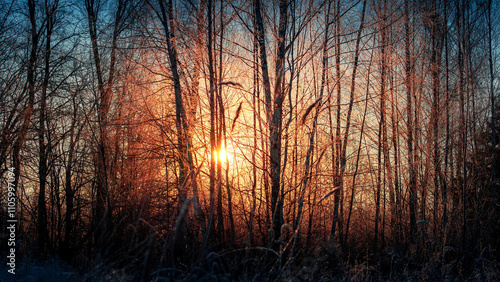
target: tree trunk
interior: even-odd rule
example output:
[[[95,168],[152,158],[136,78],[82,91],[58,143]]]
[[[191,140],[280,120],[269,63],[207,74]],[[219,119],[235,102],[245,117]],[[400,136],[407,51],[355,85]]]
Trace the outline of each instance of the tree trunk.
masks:
[[[466,165],[467,145],[466,141],[467,137],[466,121],[465,96],[464,90],[465,84],[465,61],[464,55],[465,43],[463,27],[464,17],[463,5],[461,5],[461,1],[457,1],[457,24],[458,46],[458,84],[459,107],[460,117],[460,153],[458,156],[457,165],[462,169],[461,173],[462,181],[462,235],[462,246],[464,253],[467,248],[467,169]]]
[[[214,70],[213,53],[213,41],[212,14],[213,16],[212,0],[208,0],[207,11],[207,18],[208,22],[207,26],[208,36],[207,46],[208,50],[209,70],[209,94],[210,116],[210,152],[211,156],[210,161],[210,177],[209,200],[209,220],[208,239],[211,244],[214,240],[214,232],[216,231],[215,224],[215,191],[217,183],[216,172],[217,147],[216,132],[216,103],[215,99],[216,85]]]
[[[160,8],[160,17],[165,33],[167,47],[167,51],[174,85],[175,107],[177,138],[177,147],[180,171],[179,174],[179,216],[182,216],[182,208],[188,204],[187,193],[187,181],[186,177],[192,169],[192,157],[191,148],[188,137],[189,135],[189,128],[184,105],[182,98],[181,80],[178,68],[178,59],[174,32],[175,30],[175,20],[173,17],[173,5],[171,0],[169,0],[166,4],[164,0],[158,0]],[[179,227],[183,230],[176,230],[174,237],[174,253],[178,255],[175,257],[180,257],[184,250],[185,244],[184,239],[186,231],[184,223]]]
[[[284,67],[285,59],[285,37],[288,21],[288,5],[287,0],[280,0],[279,5],[280,14],[278,32],[278,46],[276,58],[276,79],[275,83],[274,96],[271,97],[266,51],[265,38],[262,16],[261,0],[254,0],[254,13],[255,17],[256,31],[260,49],[260,57],[264,86],[266,109],[269,125],[269,136],[270,156],[269,160],[271,181],[271,209],[272,229],[274,233],[274,240],[278,240],[280,236],[280,231],[283,220],[283,200],[280,196],[281,168],[282,113],[284,97],[284,92],[282,88],[284,81],[284,77],[285,71]]]
[[[358,173],[359,163],[362,146],[362,142],[364,134],[365,122],[367,114],[369,97],[370,91],[369,92],[370,86],[370,75],[367,78],[367,85],[365,99],[365,103],[362,121],[361,124],[360,134],[357,152],[354,172],[352,178],[351,195],[348,214],[347,218],[345,234],[344,239],[344,245],[346,245],[348,241],[348,236],[353,206],[355,197],[356,189],[356,180]],[[369,74],[371,70],[371,65],[373,54],[370,58],[370,62],[367,73]],[[366,2],[364,0],[364,5]]]
[[[492,0],[488,0],[487,20],[488,30],[488,53],[489,67],[490,83],[489,87],[490,93],[491,126],[491,134],[492,152],[490,186],[490,199],[488,205],[488,225],[487,242],[489,251],[491,252],[493,247],[492,240],[492,234],[498,227],[495,228],[494,222],[497,222],[497,213],[498,205],[495,204],[497,201],[498,178],[497,173],[497,154],[496,122],[495,120],[497,116],[494,92],[494,78],[495,80],[494,71],[493,51],[492,42],[492,21],[491,17],[492,7]]]
[[[431,120],[433,132],[432,141],[433,139],[433,153],[434,175],[434,222],[435,226],[438,224],[439,198],[441,171],[439,144],[439,125],[440,83],[441,59],[443,47],[442,40],[442,21],[436,2],[434,1],[429,9],[431,9],[429,17],[429,27],[431,35],[431,59],[430,57],[432,84],[432,88],[433,98],[431,112]]]
[[[281,158],[282,122],[282,110],[285,93],[283,88],[285,71],[285,38],[288,22],[288,5],[287,0],[279,0],[279,10],[280,12],[278,32],[278,48],[276,56],[275,87],[273,101],[271,107],[273,109],[272,116],[269,126],[270,140],[271,196],[272,222],[275,238],[277,241],[280,237],[281,226],[283,223],[283,200],[280,196],[281,166]]]
[[[125,9],[125,4],[123,0],[118,1],[118,5],[114,20],[108,75],[107,82],[104,78],[104,72],[101,60],[100,50],[98,44],[98,21],[99,5],[93,0],[86,0],[85,3],[86,10],[92,49],[98,85],[98,92],[99,96],[96,102],[97,108],[99,136],[97,142],[97,150],[95,158],[96,168],[96,199],[94,225],[94,238],[95,242],[98,246],[104,243],[103,241],[107,236],[107,232],[112,231],[112,214],[109,190],[109,156],[110,158],[109,146],[108,117],[112,99],[112,88],[115,76],[116,53],[118,37],[120,32],[120,27]]]
[[[413,88],[412,90],[413,78],[412,73],[413,67],[410,50],[411,35],[410,28],[410,13],[409,0],[405,0],[404,5],[405,35],[405,85],[407,97],[407,130],[408,138],[407,140],[408,146],[409,180],[409,208],[410,224],[409,233],[410,241],[414,243],[416,239],[417,230],[416,227],[416,208],[417,204],[416,177],[414,158],[414,149],[413,138],[414,134],[413,119],[413,111],[412,107],[413,99]]]
[[[45,3],[46,15],[46,29],[45,68],[40,101],[38,139],[39,143],[39,183],[38,206],[38,245],[40,254],[45,255],[46,246],[49,245],[49,236],[47,226],[47,218],[46,193],[46,188],[48,172],[47,166],[48,158],[48,153],[45,141],[47,106],[47,94],[50,75],[50,57],[52,48],[51,43],[51,38],[55,20],[54,19],[58,4],[57,1],[50,8],[48,2]]]
[[[361,35],[364,27],[364,22],[366,7],[366,0],[363,3],[360,27],[359,26],[356,42],[353,70],[351,80],[350,97],[346,121],[346,126],[342,142],[339,141],[339,162],[340,169],[337,180],[334,187],[339,189],[335,190],[334,198],[334,218],[331,229],[329,242],[333,242],[335,237],[336,227],[338,223],[338,214],[341,194],[343,183],[343,178],[347,161],[346,157],[347,151],[347,145],[349,134],[352,110],[355,97],[355,88],[356,76],[359,59]],[[337,115],[337,134],[340,136],[340,94],[340,71],[338,67],[341,61],[337,61],[338,96],[337,100],[338,104]],[[340,14],[340,6],[337,6],[337,19]],[[339,29],[335,32],[339,35],[341,30],[337,27]],[[338,47],[337,53],[340,52],[340,47]],[[338,40],[336,45],[341,45]],[[339,237],[340,241],[342,241],[341,235]],[[340,22],[338,19],[337,26],[338,26]],[[337,140],[341,140],[339,136]],[[339,233],[341,232],[339,227]]]

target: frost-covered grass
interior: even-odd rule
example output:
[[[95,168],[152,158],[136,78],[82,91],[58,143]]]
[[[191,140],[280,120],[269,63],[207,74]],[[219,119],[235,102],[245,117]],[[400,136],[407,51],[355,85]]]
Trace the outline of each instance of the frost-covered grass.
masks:
[[[125,268],[118,270],[108,268],[102,265],[96,265],[91,270],[75,269],[60,259],[52,259],[42,262],[35,260],[24,259],[16,267],[15,275],[8,273],[6,267],[0,274],[0,281],[6,281],[49,282],[60,282],[69,281],[73,282],[86,281],[137,281],[137,278],[127,272],[127,268]]]
[[[24,259],[16,265],[15,274],[8,273],[6,268],[0,274],[0,281],[36,281],[45,282],[43,281],[51,282],[74,281],[81,281],[80,276],[70,267],[61,261],[60,260],[52,259],[42,262]]]
[[[459,260],[445,262],[438,258],[431,258],[418,266],[413,264],[406,258],[395,259],[394,253],[389,261],[384,258],[347,263],[334,255],[314,254],[297,259],[292,265],[280,267],[278,262],[265,253],[262,249],[223,252],[219,254],[214,252],[208,254],[202,259],[190,266],[160,268],[151,270],[147,276],[143,276],[140,269],[129,267],[125,265],[119,268],[114,268],[98,262],[87,270],[74,268],[59,259],[52,259],[42,262],[34,260],[22,260],[16,269],[16,275],[9,274],[4,266],[0,276],[0,281],[37,281],[58,282],[69,281],[73,282],[84,281],[500,281],[500,266],[498,262],[481,259],[470,260],[470,273],[465,273],[463,262]]]

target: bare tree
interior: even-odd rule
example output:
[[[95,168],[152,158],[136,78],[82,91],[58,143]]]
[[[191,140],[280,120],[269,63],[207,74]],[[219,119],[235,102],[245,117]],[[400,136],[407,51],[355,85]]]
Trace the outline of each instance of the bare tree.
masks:
[[[409,237],[413,243],[416,239],[416,208],[417,204],[416,185],[416,173],[414,155],[414,122],[413,109],[412,105],[414,96],[412,87],[413,83],[413,77],[412,73],[413,67],[411,51],[411,40],[412,36],[410,28],[410,11],[409,0],[404,0],[405,42],[405,84],[407,100],[407,132],[408,136],[407,143],[408,148],[409,178],[409,214],[410,220]]]
[[[116,54],[118,46],[118,39],[123,28],[123,23],[125,19],[127,0],[119,0],[113,23],[113,31],[111,41],[110,56],[106,80],[106,65],[103,65],[103,58],[98,40],[98,33],[99,13],[103,11],[99,1],[91,0],[85,0],[85,6],[86,10],[92,49],[94,67],[97,78],[97,94],[96,105],[98,124],[98,131],[96,143],[96,185],[95,228],[95,241],[97,245],[102,244],[105,237],[112,229],[112,209],[110,199],[110,159],[112,155],[110,153],[109,115],[111,104],[113,97],[113,86],[115,78],[115,73],[117,61]]]
[[[56,14],[60,3],[56,0],[55,2],[45,1],[45,20],[46,24],[45,28],[46,32],[44,62],[44,73],[40,100],[38,137],[39,145],[39,183],[38,206],[38,245],[42,254],[45,254],[45,249],[49,236],[47,226],[48,225],[47,218],[46,195],[46,185],[48,172],[47,168],[48,156],[49,153],[46,144],[46,131],[47,103],[47,94],[49,83],[51,68],[51,59],[52,43],[51,39],[55,23]]]

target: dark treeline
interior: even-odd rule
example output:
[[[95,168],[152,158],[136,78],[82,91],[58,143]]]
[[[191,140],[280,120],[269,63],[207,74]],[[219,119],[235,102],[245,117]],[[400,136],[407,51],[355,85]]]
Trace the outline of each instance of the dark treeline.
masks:
[[[15,171],[16,203],[16,257],[18,265],[55,260],[87,278],[129,280],[181,279],[286,280],[294,277],[307,280],[381,279],[499,279],[500,224],[498,187],[500,183],[500,105],[498,89],[500,13],[498,2],[490,0],[362,0],[358,1],[236,0],[84,0],[4,0],[0,2],[0,192],[2,253],[8,253],[8,172]]]

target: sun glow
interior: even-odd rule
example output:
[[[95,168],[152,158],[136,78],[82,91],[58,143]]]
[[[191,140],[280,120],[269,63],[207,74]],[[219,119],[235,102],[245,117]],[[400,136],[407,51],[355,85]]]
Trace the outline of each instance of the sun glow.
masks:
[[[214,155],[217,163],[219,163],[226,164],[227,162],[231,163],[233,159],[233,155],[225,149],[227,148],[222,147],[221,149],[213,152]]]

